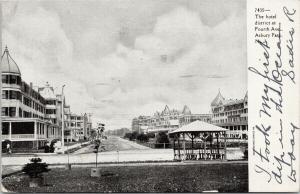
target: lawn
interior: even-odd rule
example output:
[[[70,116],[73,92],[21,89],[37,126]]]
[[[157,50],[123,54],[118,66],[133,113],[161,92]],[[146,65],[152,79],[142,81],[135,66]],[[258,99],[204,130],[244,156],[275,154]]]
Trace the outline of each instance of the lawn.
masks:
[[[221,192],[248,192],[248,164],[221,164],[205,164],[185,165],[163,166],[158,165],[152,166],[125,166],[103,167],[101,169],[103,176],[98,178],[90,177],[90,168],[74,168],[70,171],[57,168],[52,170],[47,174],[46,181],[46,185],[40,188],[28,188],[28,178],[20,174],[7,177],[2,180],[3,184],[9,191],[18,192],[198,192],[210,190],[218,190]]]

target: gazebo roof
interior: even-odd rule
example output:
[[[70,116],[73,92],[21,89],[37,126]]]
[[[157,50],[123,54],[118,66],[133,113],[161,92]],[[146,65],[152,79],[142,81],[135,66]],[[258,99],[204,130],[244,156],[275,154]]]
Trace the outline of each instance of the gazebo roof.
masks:
[[[170,134],[175,133],[180,133],[197,132],[219,132],[226,131],[229,129],[222,128],[215,125],[211,124],[201,121],[198,120],[182,127],[171,132],[170,133]]]

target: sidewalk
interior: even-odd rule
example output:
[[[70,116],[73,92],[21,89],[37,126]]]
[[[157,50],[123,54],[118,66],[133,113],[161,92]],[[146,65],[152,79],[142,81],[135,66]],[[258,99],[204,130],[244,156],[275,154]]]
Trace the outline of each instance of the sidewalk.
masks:
[[[5,157],[31,157],[48,156],[52,156],[61,155],[64,150],[65,152],[72,149],[81,147],[81,145],[86,145],[91,143],[89,142],[84,142],[82,143],[77,143],[69,146],[65,146],[65,148],[60,150],[60,152],[58,153],[42,153],[44,152],[36,153],[14,153],[10,154],[4,153],[1,154],[2,158]]]
[[[173,160],[173,150],[154,150],[150,149],[148,150],[132,150],[116,151],[102,152],[98,153],[98,162],[112,162],[147,161],[160,161]],[[41,158],[43,162],[50,164],[61,164],[66,163],[68,158],[68,154],[53,154],[51,155],[36,155]],[[72,154],[69,154],[69,159],[70,163],[90,163],[95,161],[96,153],[86,153],[84,154],[80,154],[76,155]],[[8,157],[2,157],[2,165],[23,165],[27,163],[32,156],[12,156]]]

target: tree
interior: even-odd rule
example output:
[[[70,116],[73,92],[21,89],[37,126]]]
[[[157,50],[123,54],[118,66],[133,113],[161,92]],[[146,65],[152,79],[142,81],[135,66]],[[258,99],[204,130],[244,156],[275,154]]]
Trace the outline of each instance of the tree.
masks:
[[[164,132],[161,132],[157,135],[155,147],[158,148],[165,148],[170,146],[169,143],[170,143],[168,135]]]
[[[160,132],[157,137],[156,142],[157,143],[169,143],[170,142],[168,136],[165,132]]]
[[[124,136],[124,138],[130,139],[130,138],[132,134],[133,133],[126,133]]]
[[[143,133],[142,134],[138,134],[137,136],[137,140],[141,141],[142,142],[147,142],[149,139],[149,137]]]
[[[132,133],[131,140],[133,140],[137,139],[138,133],[139,132],[135,131]]]
[[[97,131],[94,129],[92,129],[90,133],[90,139],[92,140],[96,139],[97,135]]]
[[[42,173],[50,171],[49,167],[48,169],[48,164],[40,162],[43,161],[39,158],[33,158],[29,160],[32,162],[30,163],[28,163],[23,167],[22,172],[23,172],[29,176],[31,178],[37,178],[42,176]]]
[[[150,137],[151,138],[155,138],[155,133],[148,133],[146,134],[149,140]]]

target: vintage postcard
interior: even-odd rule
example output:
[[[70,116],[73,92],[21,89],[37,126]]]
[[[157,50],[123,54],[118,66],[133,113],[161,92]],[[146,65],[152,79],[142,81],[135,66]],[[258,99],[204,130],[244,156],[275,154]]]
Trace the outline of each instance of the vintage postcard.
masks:
[[[1,102],[1,192],[50,193],[102,193],[106,192],[123,193],[189,193],[212,192],[230,193],[235,192],[299,192],[299,178],[300,80],[299,76],[300,24],[300,0],[131,0],[0,0],[0,4]]]

